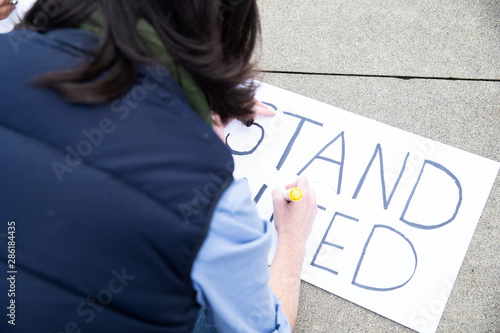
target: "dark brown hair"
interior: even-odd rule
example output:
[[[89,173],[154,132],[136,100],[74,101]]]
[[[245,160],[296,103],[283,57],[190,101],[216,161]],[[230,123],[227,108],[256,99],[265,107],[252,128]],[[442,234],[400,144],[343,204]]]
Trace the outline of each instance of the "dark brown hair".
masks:
[[[88,19],[97,11],[101,11],[104,19],[101,40],[94,59],[81,68],[45,75],[37,81],[39,85],[58,91],[65,100],[75,103],[96,104],[110,102],[131,89],[136,80],[138,63],[153,63],[155,60],[143,54],[144,44],[137,30],[137,24],[140,19],[144,19],[151,24],[174,60],[188,71],[204,92],[211,109],[217,112],[223,121],[231,117],[244,117],[250,114],[255,88],[253,84],[244,85],[254,74],[254,68],[250,61],[260,29],[256,0],[166,0],[38,0],[16,29],[31,29],[41,32],[63,28],[75,28]]]

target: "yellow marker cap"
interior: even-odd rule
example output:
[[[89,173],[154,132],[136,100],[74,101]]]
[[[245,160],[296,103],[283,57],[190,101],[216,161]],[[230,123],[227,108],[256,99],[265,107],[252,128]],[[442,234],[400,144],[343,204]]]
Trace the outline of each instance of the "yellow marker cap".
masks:
[[[291,189],[286,192],[285,199],[287,199],[287,201],[298,201],[302,199],[303,195],[303,192],[298,188],[296,187]]]

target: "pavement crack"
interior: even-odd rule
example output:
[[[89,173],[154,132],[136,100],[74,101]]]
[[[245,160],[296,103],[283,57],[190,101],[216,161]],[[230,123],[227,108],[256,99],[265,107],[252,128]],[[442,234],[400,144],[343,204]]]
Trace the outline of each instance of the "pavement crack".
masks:
[[[265,70],[261,70],[260,73],[279,74],[304,75],[325,76],[352,77],[380,78],[390,78],[406,80],[433,80],[456,81],[463,81],[486,82],[500,82],[500,79],[477,78],[457,77],[426,76],[416,76],[394,75],[368,74],[344,73],[331,73],[313,72],[291,71]]]

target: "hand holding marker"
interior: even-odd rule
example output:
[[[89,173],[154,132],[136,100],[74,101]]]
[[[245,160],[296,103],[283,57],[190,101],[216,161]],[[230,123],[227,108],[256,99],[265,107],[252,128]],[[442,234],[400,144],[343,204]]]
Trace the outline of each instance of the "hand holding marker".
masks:
[[[283,195],[286,201],[290,202],[293,201],[295,202],[301,200],[303,196],[303,194],[302,190],[297,187],[294,187],[284,192]]]

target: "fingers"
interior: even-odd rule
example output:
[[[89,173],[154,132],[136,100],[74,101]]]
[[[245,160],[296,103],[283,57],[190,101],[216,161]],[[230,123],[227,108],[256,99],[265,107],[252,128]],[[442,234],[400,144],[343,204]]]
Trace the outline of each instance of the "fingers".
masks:
[[[275,116],[277,113],[277,111],[266,105],[260,101],[255,98],[254,99],[254,105],[253,109],[254,109],[256,114],[258,115],[272,117],[270,116]]]
[[[287,190],[296,187],[302,190],[303,195],[303,199],[299,201],[301,205],[304,205],[312,207],[310,211],[313,219],[317,213],[317,207],[316,194],[314,190],[309,187],[309,183],[308,179],[304,177],[300,177],[293,183],[286,185],[285,187]]]
[[[288,202],[284,197],[283,193],[279,190],[275,190],[272,192],[275,222],[275,226],[279,237],[282,239],[294,240],[298,244],[305,244],[310,234],[318,210],[316,202],[316,196],[314,190],[309,188],[309,184],[306,178],[302,177],[287,187],[299,187],[303,193],[303,197],[298,201],[294,201]]]
[[[263,108],[267,108],[267,106],[263,103],[257,99],[255,97],[254,100],[253,100],[255,104],[255,106],[257,106]]]
[[[285,199],[282,192],[280,190],[276,189],[272,192],[273,205],[275,209],[283,207],[287,205],[288,203]]]
[[[4,8],[3,7],[10,9],[11,11],[13,7],[15,10],[15,4],[17,4],[17,2],[14,2],[14,3],[10,0],[0,0],[0,8]]]
[[[287,190],[292,188],[297,187],[301,189],[308,189],[309,187],[309,183],[306,177],[299,177],[296,181],[285,186],[285,190],[286,188]]]
[[[243,123],[243,125],[247,126],[248,127],[252,126],[255,120],[256,115],[255,111],[254,113],[250,115],[243,118],[244,117],[237,118],[239,121]]]
[[[16,6],[13,4],[9,3],[10,0],[0,0],[0,20],[2,20],[6,18],[15,10]]]
[[[243,124],[244,125],[248,127],[252,126],[255,121],[255,119],[253,116],[244,120],[243,119],[239,119]]]
[[[270,117],[275,116],[277,113],[277,111],[259,102],[261,104],[259,105],[255,104],[254,109],[258,115]]]
[[[254,98],[253,102],[254,106],[252,108],[252,113],[248,116],[236,118],[244,125],[248,127],[252,126],[255,120],[255,119],[258,115],[270,117],[277,115],[277,111],[271,108]],[[212,112],[212,118],[214,118],[214,112]],[[215,121],[214,119],[214,123],[215,125]],[[230,122],[229,120],[228,123]]]
[[[289,184],[285,186],[285,189],[288,190],[296,187],[302,190],[303,193],[305,198],[307,197],[307,201],[311,202],[315,207],[316,205],[316,195],[314,190],[309,188],[309,182],[307,178],[303,177],[299,177],[294,183]],[[273,201],[275,198],[282,198],[284,199],[283,193],[282,193],[278,190],[274,190],[273,193]],[[277,194],[279,193],[280,195]]]
[[[243,118],[238,118],[238,120],[248,127],[249,127],[254,123],[255,119],[258,115],[263,116],[271,117],[276,115],[277,111],[271,108],[264,104],[260,101],[254,98],[252,103],[254,104],[252,108],[252,114]]]
[[[305,189],[309,189],[309,182],[307,178],[305,177],[299,177],[297,180],[297,187]]]

